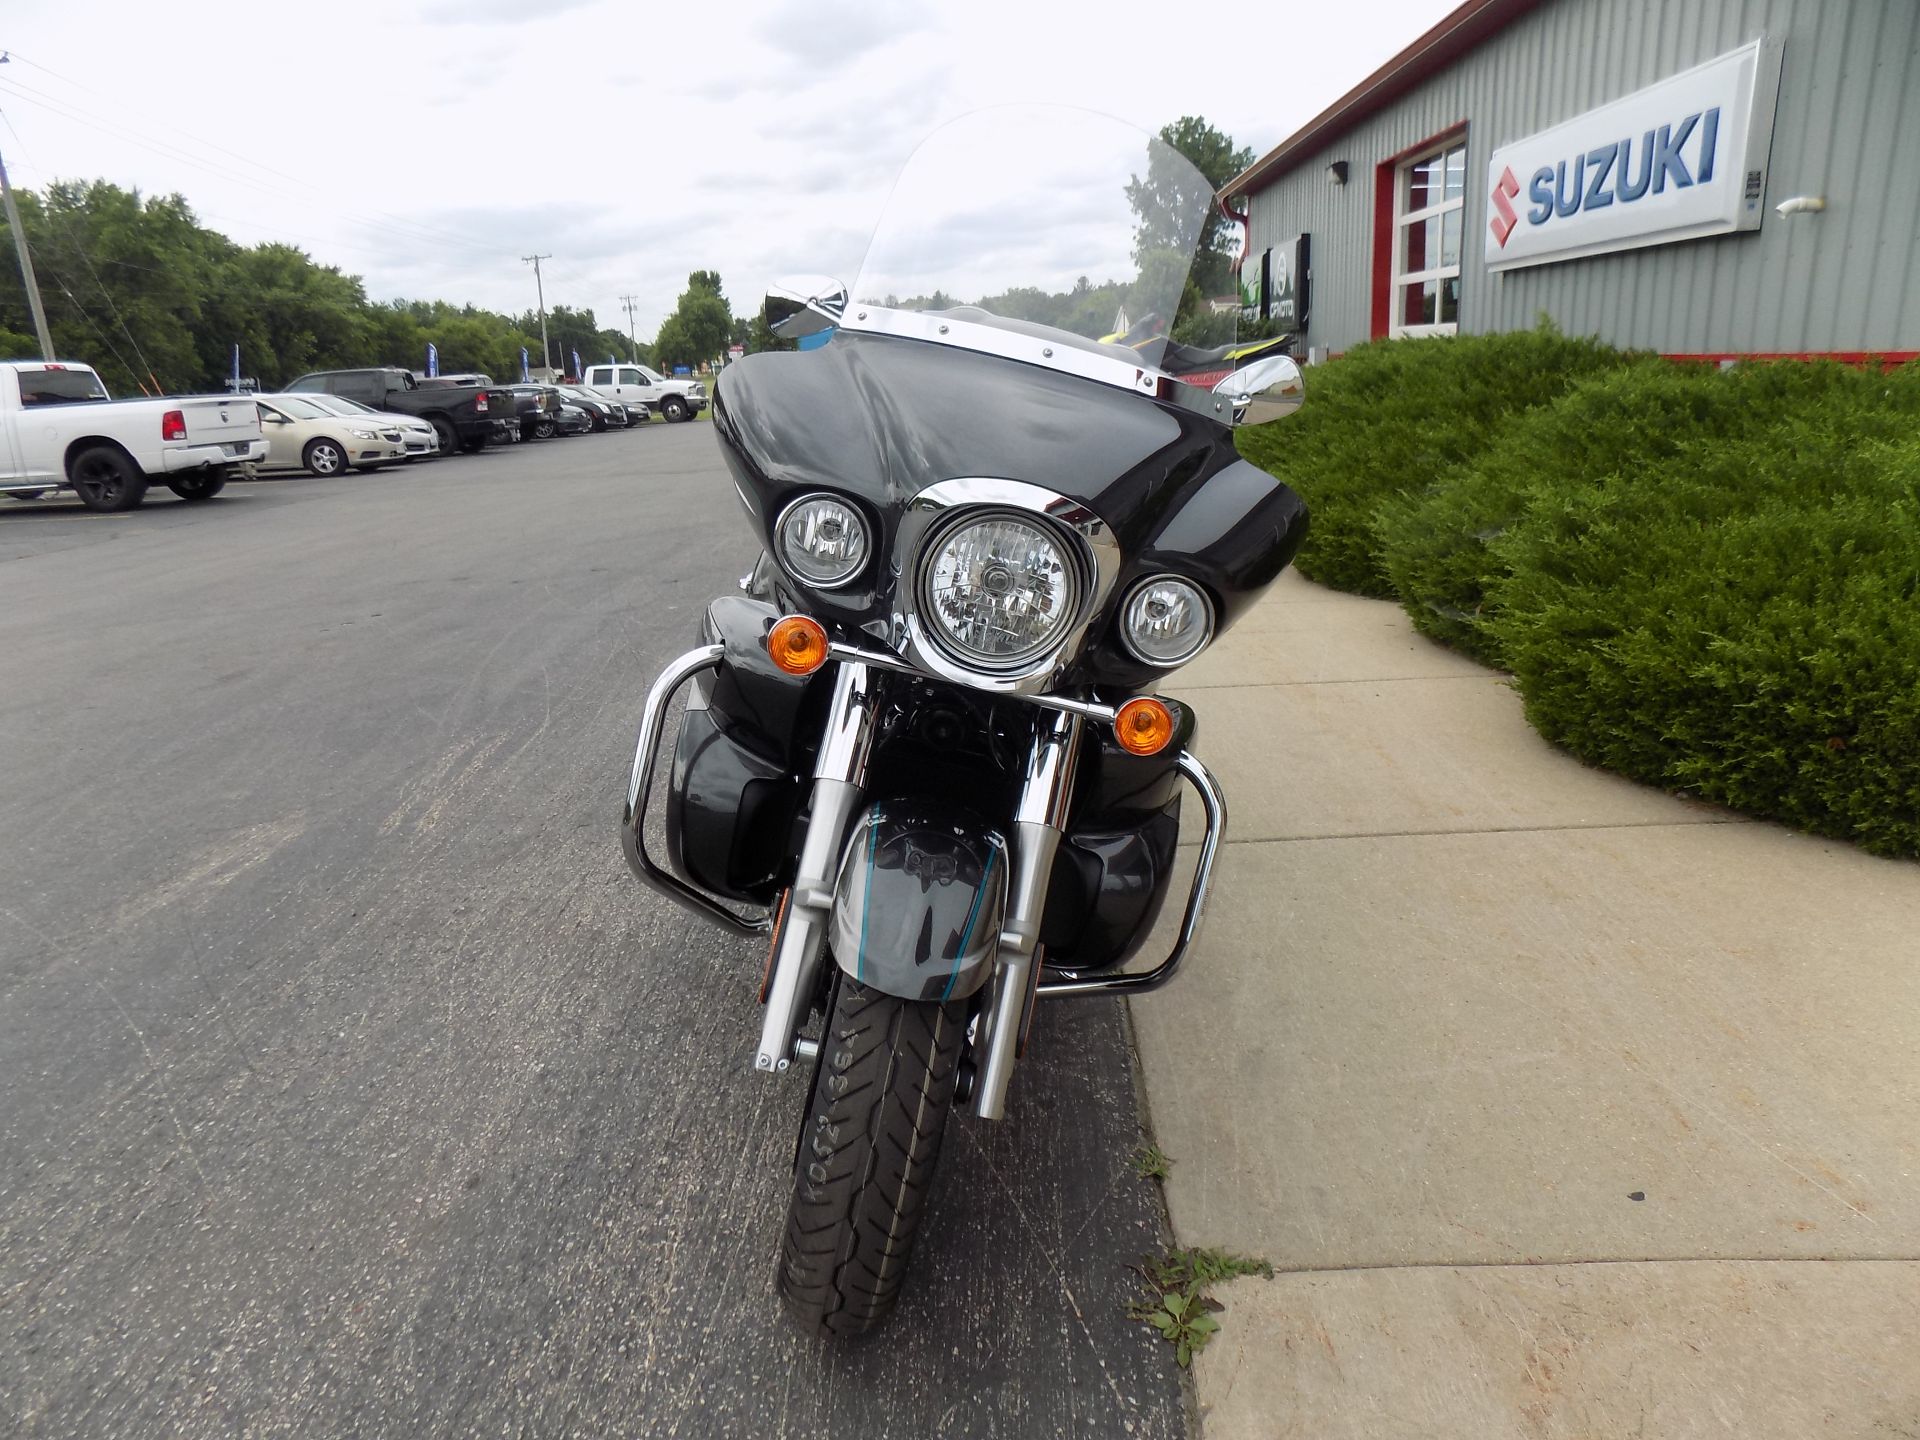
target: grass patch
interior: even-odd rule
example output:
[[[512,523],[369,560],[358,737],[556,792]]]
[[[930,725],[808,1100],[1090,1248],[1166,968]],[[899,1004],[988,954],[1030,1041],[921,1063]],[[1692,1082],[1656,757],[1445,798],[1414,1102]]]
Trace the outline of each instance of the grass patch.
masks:
[[[1208,1344],[1220,1328],[1216,1317],[1224,1308],[1210,1293],[1213,1286],[1233,1278],[1255,1275],[1271,1279],[1274,1273],[1270,1262],[1215,1249],[1186,1247],[1143,1258],[1136,1270],[1143,1282],[1144,1295],[1128,1307],[1130,1317],[1152,1328],[1174,1348],[1177,1365],[1189,1368],[1194,1355]]]
[[[1173,1161],[1156,1145],[1149,1142],[1136,1147],[1132,1159],[1136,1172],[1141,1178],[1162,1181],[1168,1179]]]

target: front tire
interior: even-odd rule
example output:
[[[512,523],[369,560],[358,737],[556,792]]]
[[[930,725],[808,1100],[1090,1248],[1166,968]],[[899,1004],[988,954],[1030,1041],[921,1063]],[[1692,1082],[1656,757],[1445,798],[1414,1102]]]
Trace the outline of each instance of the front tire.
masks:
[[[906,1001],[865,987],[843,975],[837,977],[795,1164],[794,1186],[777,1274],[778,1290],[805,1328],[829,1338],[849,1338],[877,1328],[892,1312],[910,1260],[913,1241],[932,1183],[965,1035],[966,1005]]]
[[[553,438],[557,429],[555,422],[543,419],[535,422],[532,428],[532,438],[543,440]]]
[[[75,455],[68,468],[69,479],[84,505],[91,510],[110,513],[130,510],[138,506],[144,498],[149,482],[139,468],[122,450],[108,445],[95,445]]]
[[[310,474],[319,477],[330,477],[342,474],[347,468],[348,460],[345,448],[332,439],[321,437],[309,442],[303,452],[303,465]]]
[[[687,402],[680,396],[669,396],[663,401],[662,410],[667,422],[677,423],[688,419],[691,413]]]
[[[452,423],[444,417],[436,415],[427,417],[429,423],[434,430],[438,441],[439,453],[449,455],[455,452],[460,444],[460,439]]]
[[[211,469],[183,476],[168,481],[168,487],[182,500],[196,502],[209,500],[221,492],[229,477],[226,469]]]

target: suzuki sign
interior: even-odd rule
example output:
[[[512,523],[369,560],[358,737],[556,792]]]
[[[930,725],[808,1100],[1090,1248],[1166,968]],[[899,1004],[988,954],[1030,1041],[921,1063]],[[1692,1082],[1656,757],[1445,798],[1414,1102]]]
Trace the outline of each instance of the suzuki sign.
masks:
[[[1765,38],[1545,131],[1495,149],[1487,171],[1488,218],[1484,256],[1488,268],[1495,271],[1760,227],[1767,163],[1780,72],[1781,44]]]

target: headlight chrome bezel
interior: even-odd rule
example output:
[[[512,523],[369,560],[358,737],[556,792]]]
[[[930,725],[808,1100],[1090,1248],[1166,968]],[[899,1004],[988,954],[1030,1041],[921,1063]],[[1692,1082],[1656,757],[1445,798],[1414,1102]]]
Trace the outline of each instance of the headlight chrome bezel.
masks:
[[[967,477],[935,482],[915,494],[909,501],[894,533],[890,564],[901,582],[894,591],[891,647],[912,665],[930,675],[981,689],[1012,694],[1040,693],[1047,690],[1063,665],[1078,654],[1090,625],[1112,594],[1121,566],[1120,548],[1110,528],[1081,501],[1027,482],[985,477]],[[1005,511],[1058,535],[1072,564],[1078,566],[1080,583],[1076,609],[1057,642],[1017,669],[991,670],[957,660],[935,637],[938,621],[921,613],[921,568],[932,559],[932,537],[989,509]]]
[[[1132,658],[1151,667],[1170,670],[1188,664],[1206,650],[1215,637],[1218,623],[1217,609],[1207,589],[1192,578],[1170,572],[1160,572],[1142,578],[1131,586],[1118,610],[1117,629],[1123,646]],[[1198,602],[1204,619],[1203,633],[1197,643],[1173,659],[1151,655],[1134,634],[1135,607],[1143,601],[1151,589],[1161,585],[1176,585],[1190,592]]]
[[[1057,652],[1084,613],[1089,579],[1084,551],[1072,536],[1030,510],[1004,506],[978,506],[958,510],[927,531],[915,561],[914,596],[915,611],[923,618],[929,638],[955,663],[974,673],[992,676],[1020,674]],[[961,532],[994,523],[1010,524],[1031,532],[1058,552],[1066,598],[1050,634],[1003,658],[986,655],[963,642],[942,619],[933,589],[934,573],[944,552]]]
[[[812,491],[795,497],[783,507],[773,528],[773,556],[783,572],[795,582],[807,588],[825,591],[844,589],[856,582],[872,563],[874,551],[873,531],[859,505],[844,496],[829,491]],[[815,504],[829,504],[845,512],[857,528],[859,548],[856,560],[844,573],[833,579],[818,579],[803,572],[793,562],[787,551],[788,527],[806,507]]]

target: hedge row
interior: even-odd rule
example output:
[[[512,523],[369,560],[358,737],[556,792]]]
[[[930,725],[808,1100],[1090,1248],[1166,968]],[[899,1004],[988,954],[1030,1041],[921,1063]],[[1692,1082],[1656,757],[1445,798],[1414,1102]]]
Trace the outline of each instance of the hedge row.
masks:
[[[1895,855],[1920,856],[1920,364],[1886,372],[1827,364],[1748,365],[1725,371],[1608,351],[1547,333],[1368,346],[1314,373],[1302,415],[1247,434],[1249,454],[1302,491],[1314,513],[1302,570],[1337,587],[1398,597],[1423,632],[1513,672],[1532,724],[1578,756],[1636,778]],[[1433,419],[1437,385],[1472,393],[1468,408],[1493,419],[1473,442],[1455,418]],[[1286,432],[1330,395],[1354,428],[1343,437],[1321,423]]]

